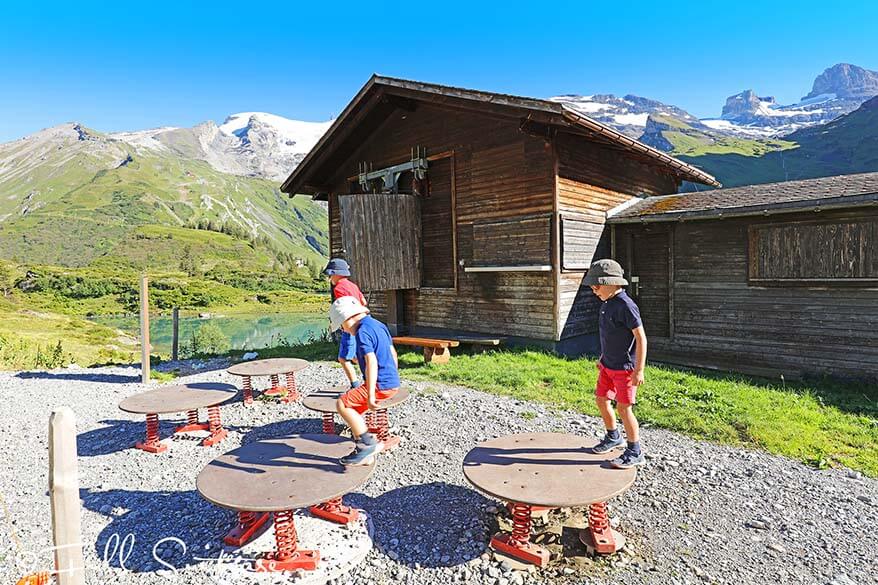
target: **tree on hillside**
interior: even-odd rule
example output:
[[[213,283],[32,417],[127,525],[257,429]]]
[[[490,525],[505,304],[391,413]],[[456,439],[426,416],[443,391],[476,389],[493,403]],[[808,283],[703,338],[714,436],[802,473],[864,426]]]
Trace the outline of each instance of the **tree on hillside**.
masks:
[[[200,260],[196,254],[193,251],[191,244],[187,244],[184,248],[180,260],[180,269],[185,272],[188,276],[193,277],[199,275],[200,269],[199,271]]]

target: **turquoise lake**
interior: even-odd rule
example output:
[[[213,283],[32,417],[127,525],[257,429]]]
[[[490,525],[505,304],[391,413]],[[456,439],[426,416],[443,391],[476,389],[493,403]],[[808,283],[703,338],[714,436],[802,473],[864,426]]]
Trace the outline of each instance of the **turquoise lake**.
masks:
[[[255,349],[279,345],[283,341],[293,344],[307,341],[311,338],[318,337],[329,325],[326,314],[294,313],[296,314],[270,314],[215,316],[204,319],[196,317],[181,317],[179,327],[179,341],[181,348],[203,324],[210,322],[216,324],[230,340],[232,349]],[[150,339],[154,354],[170,355],[172,344],[172,318],[168,316],[152,316],[150,326]],[[119,329],[133,336],[139,336],[139,317],[93,317],[91,321]]]

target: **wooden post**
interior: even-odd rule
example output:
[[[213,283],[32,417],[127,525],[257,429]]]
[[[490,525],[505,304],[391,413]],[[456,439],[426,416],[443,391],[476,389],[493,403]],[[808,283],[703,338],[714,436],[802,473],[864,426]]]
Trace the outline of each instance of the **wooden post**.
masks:
[[[178,360],[179,336],[179,308],[174,308],[172,312],[173,333],[172,344],[172,360],[174,361]]]
[[[148,277],[144,274],[141,275],[140,290],[140,318],[141,340],[141,357],[142,383],[147,384],[150,380],[150,349],[149,326]]]
[[[84,562],[81,543],[80,508],[77,457],[77,444],[74,413],[68,408],[64,406],[51,414],[49,426],[49,489],[51,504],[53,542],[58,585],[84,585]]]

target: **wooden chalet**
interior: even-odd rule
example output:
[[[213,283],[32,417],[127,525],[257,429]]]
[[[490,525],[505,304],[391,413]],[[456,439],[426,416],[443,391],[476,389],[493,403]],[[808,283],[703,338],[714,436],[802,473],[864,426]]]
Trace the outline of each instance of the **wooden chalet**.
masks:
[[[647,198],[615,213],[609,218],[613,254],[636,280],[629,288],[639,302],[649,340],[649,357],[660,361],[788,378],[812,374],[876,380],[878,369],[878,172]]]
[[[537,343],[568,353],[596,350],[597,301],[581,281],[601,242],[607,211],[631,199],[676,192],[682,180],[717,186],[715,178],[662,152],[645,145],[556,102],[373,76],[281,187],[287,194],[306,194],[329,203],[331,255],[344,257],[351,263],[355,279],[368,294],[371,310],[397,333],[447,337],[503,336],[511,342]]]

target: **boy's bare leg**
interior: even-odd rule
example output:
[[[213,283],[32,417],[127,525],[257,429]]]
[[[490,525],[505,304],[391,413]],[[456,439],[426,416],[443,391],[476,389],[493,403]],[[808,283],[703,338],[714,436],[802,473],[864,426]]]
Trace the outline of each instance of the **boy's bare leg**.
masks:
[[[629,443],[635,443],[639,442],[639,424],[633,412],[633,404],[618,403],[617,408],[625,429],[626,438]]]
[[[605,426],[607,430],[614,430],[616,427],[616,418],[612,408],[611,401],[605,397],[601,396],[596,396],[596,402]]]
[[[355,382],[358,378],[356,371],[352,363],[344,358],[337,358],[342,367],[346,376],[351,383]]]
[[[355,439],[359,439],[362,435],[368,431],[364,418],[355,410],[345,406],[340,398],[337,402],[337,410],[339,414],[350,428]]]

